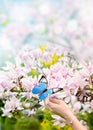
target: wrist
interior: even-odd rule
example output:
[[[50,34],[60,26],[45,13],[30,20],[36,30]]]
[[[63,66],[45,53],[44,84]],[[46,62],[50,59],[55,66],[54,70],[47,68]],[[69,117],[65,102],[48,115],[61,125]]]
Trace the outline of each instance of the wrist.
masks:
[[[72,126],[74,121],[77,120],[76,116],[71,112],[70,112],[66,115],[65,119],[67,124],[71,126]]]

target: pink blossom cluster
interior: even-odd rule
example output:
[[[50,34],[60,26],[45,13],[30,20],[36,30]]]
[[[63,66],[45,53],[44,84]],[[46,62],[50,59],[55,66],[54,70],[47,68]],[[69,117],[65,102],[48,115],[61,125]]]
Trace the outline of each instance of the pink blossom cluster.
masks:
[[[19,52],[18,56],[15,57],[16,61],[16,63],[15,64],[9,63],[8,62],[6,67],[5,68],[4,66],[2,71],[0,71],[0,99],[3,103],[5,105],[1,107],[2,112],[2,116],[7,116],[11,117],[14,114],[20,111],[26,114],[30,115],[34,113],[37,107],[36,106],[35,101],[43,110],[44,106],[43,101],[38,103],[38,95],[33,95],[31,91],[32,91],[33,87],[38,84],[39,79],[41,75],[45,74],[48,81],[48,84],[47,89],[54,88],[63,88],[63,90],[53,95],[48,95],[51,96],[56,96],[56,97],[64,100],[74,112],[92,112],[93,108],[93,63],[79,62],[78,61],[75,57],[68,49],[58,45],[52,46],[49,45],[36,48],[30,47],[32,46],[26,46]]]

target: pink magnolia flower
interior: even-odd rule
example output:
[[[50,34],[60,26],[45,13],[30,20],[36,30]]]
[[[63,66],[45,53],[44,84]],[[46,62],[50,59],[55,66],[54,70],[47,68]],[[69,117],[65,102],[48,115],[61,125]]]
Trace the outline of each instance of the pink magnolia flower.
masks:
[[[27,77],[26,78],[22,78],[21,82],[23,87],[28,91],[32,91],[31,90],[36,84],[38,84],[38,79],[37,78]]]
[[[12,112],[11,114],[11,110],[13,113],[16,109],[20,110],[24,109],[22,107],[22,105],[18,99],[14,96],[9,100],[7,100],[4,106],[4,108],[2,108],[3,112],[3,116],[11,116]]]
[[[82,106],[83,105],[79,102],[77,102],[72,105],[74,105],[74,109],[78,112],[79,112]]]

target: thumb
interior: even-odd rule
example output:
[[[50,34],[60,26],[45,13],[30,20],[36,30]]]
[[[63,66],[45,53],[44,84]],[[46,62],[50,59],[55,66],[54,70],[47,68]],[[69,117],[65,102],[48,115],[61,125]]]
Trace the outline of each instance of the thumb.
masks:
[[[46,108],[52,111],[52,107],[54,106],[54,102],[53,104],[52,102],[48,100],[47,103],[45,100],[44,103],[45,108]]]

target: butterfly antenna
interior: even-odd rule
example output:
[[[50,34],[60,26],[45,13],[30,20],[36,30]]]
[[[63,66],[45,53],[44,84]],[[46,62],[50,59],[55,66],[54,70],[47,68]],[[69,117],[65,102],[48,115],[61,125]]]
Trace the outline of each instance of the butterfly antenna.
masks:
[[[45,76],[45,74],[42,69],[37,62],[36,67],[37,65],[37,71],[41,74]]]

